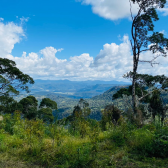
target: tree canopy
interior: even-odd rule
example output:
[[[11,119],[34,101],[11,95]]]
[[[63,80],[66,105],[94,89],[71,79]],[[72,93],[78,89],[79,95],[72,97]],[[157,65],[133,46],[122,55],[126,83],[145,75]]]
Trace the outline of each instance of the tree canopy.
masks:
[[[26,84],[34,84],[34,80],[29,75],[25,74],[19,70],[16,66],[16,63],[14,61],[4,58],[0,58],[0,96],[7,94],[19,94],[19,91],[24,90],[27,92],[29,92],[28,85]]]
[[[37,114],[37,109],[38,103],[37,99],[33,96],[26,96],[28,97],[21,99],[23,100],[19,100],[21,101],[18,103],[22,105],[20,110],[21,110],[24,115],[25,118],[31,119],[36,118]]]
[[[38,110],[38,118],[42,119],[44,122],[53,122],[54,121],[54,117],[52,113],[52,109],[50,108],[42,108]]]
[[[78,103],[76,107],[75,105],[73,112],[73,116],[80,117],[84,117],[84,118],[90,115],[91,111],[89,107],[89,103],[85,100],[81,98]]]
[[[7,94],[6,95],[0,96],[0,113],[12,113],[19,108],[20,109],[21,108],[19,103]]]
[[[51,100],[52,99],[47,98],[43,98],[40,104],[39,108],[46,107],[53,109],[55,109],[56,111],[57,107],[57,103],[56,102]]]
[[[122,96],[123,94],[128,96],[132,95],[132,85],[127,88],[122,88],[115,93],[112,97],[112,100],[114,100],[118,98],[122,98]],[[137,83],[135,89],[135,94],[139,97],[141,97],[146,94],[148,93],[145,89],[145,87],[140,88]],[[142,98],[142,102],[148,103],[149,101],[149,96],[145,97],[143,100]]]

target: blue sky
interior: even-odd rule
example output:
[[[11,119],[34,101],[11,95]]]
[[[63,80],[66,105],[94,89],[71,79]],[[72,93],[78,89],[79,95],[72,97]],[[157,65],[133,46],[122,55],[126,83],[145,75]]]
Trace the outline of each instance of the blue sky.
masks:
[[[129,3],[124,0],[117,1],[115,0],[80,0],[82,1],[72,0],[56,1],[50,0],[46,1],[42,0],[14,0],[16,1],[8,0],[1,0],[0,13],[1,22],[0,27],[0,45],[1,43],[0,52],[1,56],[7,58],[12,59],[16,62],[19,69],[36,79],[58,79],[81,80],[123,80],[122,75],[131,69],[132,63],[132,59],[129,40],[131,38],[130,33],[131,22],[129,8]],[[164,32],[165,36],[167,36],[168,28],[167,22],[168,18],[168,9],[166,8],[159,12],[160,19],[156,25],[156,30]],[[165,75],[168,70],[166,69],[167,59],[164,61],[164,65],[157,67],[155,72],[149,65],[140,65],[140,73],[162,74],[164,70]],[[133,5],[133,13],[135,15],[137,6]],[[149,53],[144,53],[141,58],[146,58]],[[158,60],[163,62],[163,57]]]

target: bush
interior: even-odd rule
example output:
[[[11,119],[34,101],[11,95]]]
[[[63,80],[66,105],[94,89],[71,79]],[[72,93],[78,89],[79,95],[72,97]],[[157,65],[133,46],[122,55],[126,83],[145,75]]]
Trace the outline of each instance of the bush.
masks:
[[[106,125],[107,123],[111,123],[116,124],[118,121],[121,115],[121,110],[119,110],[116,106],[112,105],[107,105],[103,111],[102,112],[102,119],[101,123],[103,131],[104,130],[106,130]]]
[[[134,130],[132,133],[128,142],[133,151],[137,152],[138,153],[142,156],[147,157],[157,157],[164,158],[168,157],[168,129],[167,127],[158,129],[153,125],[151,124],[152,125],[147,125],[140,129]]]
[[[124,146],[126,142],[126,138],[125,138],[124,134],[121,129],[117,128],[115,130],[114,128],[111,134],[110,138],[112,141],[113,142],[114,142],[116,146],[121,147],[119,146]]]

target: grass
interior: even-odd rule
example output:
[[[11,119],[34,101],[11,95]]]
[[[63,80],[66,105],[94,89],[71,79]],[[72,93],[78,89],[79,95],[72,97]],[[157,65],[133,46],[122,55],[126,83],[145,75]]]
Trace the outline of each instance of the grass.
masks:
[[[10,167],[15,168],[15,167],[24,168],[51,168],[89,168],[127,168],[153,168],[157,167],[164,168],[168,167],[168,138],[168,129],[167,125],[160,127],[156,124],[145,124],[142,128],[138,128],[125,121],[116,126],[112,125],[105,131],[102,130],[99,123],[94,120],[94,124],[85,121],[84,124],[81,124],[82,128],[78,125],[78,129],[74,132],[70,129],[66,129],[62,126],[56,125],[47,125],[40,120],[32,121],[20,119],[20,114],[16,113],[14,116],[4,115],[4,119],[0,124],[0,167],[6,168]]]

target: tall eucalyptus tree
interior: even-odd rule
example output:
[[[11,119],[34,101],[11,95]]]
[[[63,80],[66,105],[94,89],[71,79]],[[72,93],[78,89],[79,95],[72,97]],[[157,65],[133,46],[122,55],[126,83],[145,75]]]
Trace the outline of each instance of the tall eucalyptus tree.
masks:
[[[137,108],[136,101],[135,87],[136,83],[136,76],[139,62],[147,62],[151,64],[152,67],[153,65],[154,64],[158,64],[155,61],[157,57],[162,56],[166,57],[167,55],[166,50],[168,50],[168,39],[164,37],[163,33],[158,32],[154,32],[154,22],[159,20],[158,14],[157,13],[157,9],[160,8],[164,8],[165,4],[166,4],[166,0],[129,0],[130,2],[130,8],[132,20],[132,24],[131,31],[132,39],[130,40],[132,48],[133,57],[132,88],[132,98],[134,115],[136,116],[136,111],[137,113],[136,106]],[[153,59],[151,60],[140,60],[140,54],[147,51],[151,51],[153,54]],[[132,10],[132,2],[134,6],[134,4],[138,4],[138,10],[137,14],[133,17]]]

